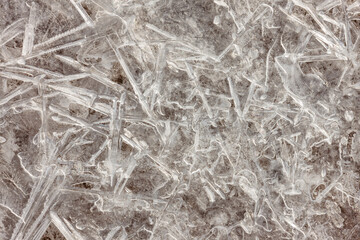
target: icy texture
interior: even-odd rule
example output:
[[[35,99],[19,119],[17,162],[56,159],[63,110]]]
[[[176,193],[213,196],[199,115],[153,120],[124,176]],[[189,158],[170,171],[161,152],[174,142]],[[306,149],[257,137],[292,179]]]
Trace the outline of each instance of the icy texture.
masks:
[[[350,0],[28,0],[0,0],[0,240],[75,239],[91,240],[162,239],[360,239],[360,169],[360,80],[360,2]]]

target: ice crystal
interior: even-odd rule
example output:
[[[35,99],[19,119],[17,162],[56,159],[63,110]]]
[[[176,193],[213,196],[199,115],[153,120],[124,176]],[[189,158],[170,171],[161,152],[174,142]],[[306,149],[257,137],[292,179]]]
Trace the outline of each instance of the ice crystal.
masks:
[[[359,239],[360,233],[360,156],[359,82],[360,2],[352,0],[96,0],[1,0],[0,8],[0,240],[74,239],[93,240],[131,239]]]

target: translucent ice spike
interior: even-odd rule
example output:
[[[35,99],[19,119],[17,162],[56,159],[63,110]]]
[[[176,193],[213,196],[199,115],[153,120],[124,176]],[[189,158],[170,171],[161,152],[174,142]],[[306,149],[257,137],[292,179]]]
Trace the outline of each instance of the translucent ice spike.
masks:
[[[215,195],[210,189],[208,186],[204,186],[204,189],[207,195],[209,200],[211,203],[215,202]]]
[[[88,107],[90,107],[93,103],[93,102],[97,95],[93,92],[89,90],[82,88],[64,86],[56,85],[47,85],[51,88],[55,90],[59,91],[63,93],[70,99],[76,102],[80,101]]]
[[[146,26],[148,29],[152,30],[165,37],[191,50],[189,51],[193,53],[199,54],[215,61],[218,61],[218,56],[209,52],[198,48],[199,47],[194,46],[190,43],[179,40],[176,36],[172,35],[172,34],[162,30],[155,26],[151,24],[147,23]]]
[[[43,172],[43,173],[39,180],[36,184],[32,189],[30,196],[25,208],[23,210],[21,215],[22,219],[17,223],[15,228],[12,234],[11,240],[25,239],[24,233],[29,234],[26,230],[30,230],[33,225],[30,224],[34,223],[30,220],[37,216],[37,219],[41,219],[45,211],[49,208],[51,203],[54,201],[57,194],[49,194],[49,190],[53,185],[53,183],[56,177],[56,174],[54,174],[54,167],[47,167]],[[39,213],[38,214],[39,208],[43,208],[43,212]],[[37,205],[38,202],[44,202],[44,205],[39,204]]]
[[[229,9],[228,12],[232,19],[238,30],[237,29],[237,33],[239,33],[244,30],[244,26],[236,20],[236,12],[233,11],[235,10]]]
[[[0,101],[0,106],[4,105],[12,99],[25,93],[33,89],[32,85],[24,84],[23,84],[13,91],[9,93],[5,96],[2,97]]]
[[[122,55],[118,49],[113,41],[109,38],[107,38],[107,40],[109,44],[115,53],[116,56],[126,75],[133,89],[135,94],[136,94],[141,105],[146,114],[151,118],[152,116],[150,109],[143,94],[140,90],[136,81],[128,66],[122,56]]]
[[[243,111],[243,115],[245,115],[246,117],[246,115],[249,110],[251,99],[253,98],[255,89],[256,89],[256,85],[255,83],[251,83],[248,93],[248,96],[244,105]]]
[[[64,219],[64,221],[69,230],[71,231],[73,236],[74,236],[76,240],[82,240],[84,239],[80,234],[71,224],[67,219]]]
[[[24,31],[24,27],[25,19],[23,18],[16,21],[7,27],[1,32],[0,37],[0,47],[4,45],[13,39]]]
[[[346,10],[348,11],[352,11],[352,10],[360,7],[360,2],[358,1],[357,1],[353,3],[348,6]],[[338,0],[338,1],[342,2],[339,0]],[[329,1],[331,0],[327,0]]]
[[[220,62],[225,55],[229,52],[234,45],[235,40],[233,40],[222,52],[218,55],[217,60],[218,61]]]
[[[241,119],[243,118],[243,114],[240,107],[240,102],[237,94],[234,88],[234,86],[231,78],[229,77],[227,78],[228,82],[230,91],[230,93],[233,99],[235,107],[235,111],[237,114],[240,120]]]
[[[29,20],[25,27],[25,30],[23,42],[22,56],[24,56],[29,55],[32,51],[34,43],[35,31],[36,19],[35,14],[36,10],[36,6],[34,2],[31,4]]]
[[[88,24],[84,23],[82,23],[82,24],[76,27],[64,32],[49,39],[41,43],[34,45],[34,49],[36,49],[52,44],[52,43],[61,39],[68,36],[80,31],[88,27]]]
[[[149,29],[152,30],[165,37],[172,40],[176,40],[176,36],[171,35],[170,33],[166,32],[151,24],[147,23],[145,26]]]
[[[46,199],[42,210],[38,217],[37,217],[35,221],[28,222],[32,224],[31,225],[29,228],[29,229],[26,234],[24,239],[34,239],[33,237],[34,231],[35,233],[38,226],[39,226],[45,217],[45,216],[48,212],[48,209],[51,207],[58,197],[57,191],[51,190],[50,190],[46,197],[47,197]]]
[[[197,78],[191,66],[186,62],[185,62],[187,73],[189,77],[193,82],[194,80],[195,85],[198,90],[200,96],[203,102],[205,110],[207,111],[209,118],[213,118],[213,114],[207,100],[205,95],[201,88]]]
[[[319,11],[327,11],[337,6],[341,5],[342,1],[340,0],[324,0],[323,2],[316,6],[316,10]]]
[[[95,162],[96,160],[100,155],[106,148],[108,145],[110,140],[108,139],[106,140],[105,140],[101,146],[100,146],[98,151],[91,156],[88,162],[89,165],[91,166],[95,166]]]
[[[102,135],[107,136],[108,134],[101,129],[97,127],[92,125],[92,124],[87,122],[84,120],[77,117],[72,116],[64,109],[58,106],[50,105],[49,108],[51,111],[61,116],[67,117],[69,119],[82,126],[87,129],[90,129]]]
[[[274,47],[277,43],[279,39],[280,38],[276,38],[276,39],[269,50],[266,57],[266,61],[265,78],[265,84],[264,82],[265,87],[267,87],[269,78],[270,63],[270,59],[271,53]]]
[[[89,74],[87,73],[80,73],[78,74],[68,75],[60,78],[52,79],[47,79],[46,82],[49,83],[54,83],[65,82],[69,81],[78,80],[84,78],[89,77]]]
[[[46,231],[48,228],[51,222],[50,218],[49,216],[45,216],[43,220],[41,222],[37,227],[32,235],[32,239],[36,240],[40,240],[43,239],[43,236]]]
[[[107,104],[95,102],[91,107],[93,109],[105,115],[109,116],[111,111],[111,106],[107,105]],[[106,121],[108,120],[104,120],[102,121]]]
[[[121,129],[122,105],[124,102],[125,94],[123,94],[121,98],[122,98],[122,102],[121,100],[119,107],[117,101],[113,101],[113,108],[111,113],[110,132],[110,139],[108,149],[109,149],[108,158],[108,165],[110,172],[111,186],[113,186],[116,168],[117,163],[119,159],[119,151],[121,148],[122,141],[120,134]]]
[[[114,13],[116,9],[115,9],[111,3],[112,0],[91,0],[92,2],[109,14],[114,14],[115,16],[115,13]]]
[[[137,165],[137,160],[136,156],[130,156],[129,165],[128,163],[126,171],[121,175],[121,176],[118,180],[116,185],[114,189],[114,193],[120,196],[127,183],[133,171]]]
[[[79,13],[84,20],[87,25],[91,27],[94,27],[95,25],[93,21],[82,6],[74,1],[75,0],[69,0],[73,5]]]
[[[35,71],[31,69],[29,69],[24,66],[16,67],[18,66],[8,66],[3,69],[11,72],[24,74],[31,75],[35,75]]]
[[[220,6],[227,8],[229,8],[229,7],[224,1],[220,0],[214,0],[214,3]]]
[[[46,69],[41,68],[30,65],[26,65],[26,68],[28,68],[36,71],[43,74],[47,75],[47,76],[59,78],[63,77],[63,74],[56,72],[50,71]]]
[[[164,44],[163,43],[160,47],[160,48],[158,56],[156,63],[156,77],[155,82],[157,85],[157,87],[160,87],[161,85],[161,80],[162,74],[161,76],[164,67],[166,66],[166,45]]]
[[[249,22],[250,24],[254,24],[255,23],[263,17],[269,12],[271,13],[271,15],[273,14],[274,10],[272,7],[266,4],[261,4],[261,5],[257,7],[257,8],[253,14]]]
[[[121,226],[116,226],[118,227],[114,227],[107,235],[105,239],[106,240],[110,240],[114,239],[115,234],[121,229]]]
[[[294,3],[303,8],[308,12],[315,21],[320,27],[321,29],[325,34],[333,39],[333,41],[339,44],[340,42],[338,38],[335,35],[322,20],[318,15],[316,11],[312,5],[303,3],[302,1],[298,0],[294,0]]]
[[[89,73],[91,78],[106,86],[111,88],[117,91],[123,91],[124,89],[123,87],[107,78],[107,77],[101,74],[97,71],[94,69],[84,66],[76,60],[71,58],[67,56],[57,55],[55,55],[56,58],[62,62],[75,68],[82,72]]]
[[[23,57],[23,56],[13,59],[12,60],[2,64],[0,64],[0,66],[5,66],[17,64],[25,64],[25,60],[27,60],[42,56],[43,55],[55,52],[60,50],[78,46],[82,45],[87,39],[82,39],[66,43],[52,48],[50,49],[38,51],[34,52],[28,56]]]
[[[325,21],[330,23],[340,28],[342,24],[340,24],[342,23],[330,17],[324,13],[322,12],[320,12],[318,13],[321,18]]]
[[[322,55],[304,56],[301,55],[297,58],[299,62],[308,62],[325,61],[330,61],[343,60],[347,60],[347,58],[343,56],[327,55]]]
[[[50,215],[52,222],[59,230],[62,233],[66,239],[67,240],[75,240],[72,233],[68,228],[67,226],[54,211],[50,211]]]
[[[344,2],[342,4],[343,12],[345,13],[344,20],[345,23],[344,24],[345,40],[348,53],[349,52],[351,51],[353,43],[352,42],[352,38],[350,29],[350,25],[349,16],[346,10],[346,8]]]
[[[42,51],[38,51],[38,52],[33,54],[26,58],[27,59],[29,59],[41,56],[47,54],[55,52],[60,50],[69,48],[78,46],[83,44],[86,40],[87,39],[80,39],[75,41],[66,43],[52,48],[47,50]]]
[[[1,73],[0,71],[0,76],[5,78],[18,80],[24,82],[29,83],[33,83],[35,85],[39,84],[38,83],[38,81],[31,77],[29,77],[24,75],[14,74],[16,73],[2,71]]]
[[[293,228],[300,232],[302,234],[303,234],[304,237],[306,237],[305,231],[304,233],[299,226],[295,224],[293,220],[288,217],[286,217],[284,218],[285,222],[286,222]]]
[[[157,95],[160,93],[161,89],[162,77],[163,77],[162,72],[164,71],[162,71],[166,64],[166,45],[161,43],[155,67],[155,79],[153,85],[147,90],[151,91],[152,90],[153,92],[152,99],[150,107],[152,111],[153,109]]]

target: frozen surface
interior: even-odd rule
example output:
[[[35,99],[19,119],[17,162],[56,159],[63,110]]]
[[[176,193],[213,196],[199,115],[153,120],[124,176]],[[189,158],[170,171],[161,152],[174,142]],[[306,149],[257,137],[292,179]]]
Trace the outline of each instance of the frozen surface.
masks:
[[[202,239],[296,239],[337,239],[360,240],[360,106],[360,1],[347,0],[70,0],[0,0],[0,240],[49,240]]]

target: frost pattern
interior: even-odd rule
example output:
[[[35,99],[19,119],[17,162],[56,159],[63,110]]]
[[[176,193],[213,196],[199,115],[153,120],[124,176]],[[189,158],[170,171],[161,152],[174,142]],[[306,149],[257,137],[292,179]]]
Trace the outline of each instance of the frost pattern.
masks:
[[[360,174],[359,69],[360,2],[353,0],[149,0],[3,0],[0,4],[0,239],[18,240],[25,239],[105,239],[359,239],[360,233]]]

